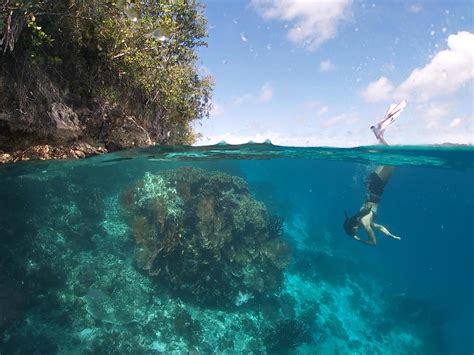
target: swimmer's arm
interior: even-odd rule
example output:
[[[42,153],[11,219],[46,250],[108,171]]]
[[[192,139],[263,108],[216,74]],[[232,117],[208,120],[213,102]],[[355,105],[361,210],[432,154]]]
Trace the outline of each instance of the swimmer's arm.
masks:
[[[367,234],[369,238],[370,239],[364,240],[362,239],[356,235],[353,236],[353,240],[354,239],[368,245],[372,245],[375,246],[376,244],[376,240],[375,235],[372,229],[365,224],[363,223],[362,225]]]
[[[354,239],[358,241],[368,245],[372,245],[374,246],[376,245],[375,241],[371,240],[372,239],[364,240],[362,239],[356,235],[354,235],[353,238]]]
[[[394,239],[398,240],[402,239],[401,238],[394,235],[388,231],[388,229],[383,226],[379,224],[373,223],[372,226],[381,232],[385,235]]]

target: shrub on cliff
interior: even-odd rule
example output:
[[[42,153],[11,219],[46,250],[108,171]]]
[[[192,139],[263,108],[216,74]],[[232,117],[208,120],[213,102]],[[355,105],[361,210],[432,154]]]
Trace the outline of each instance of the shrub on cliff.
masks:
[[[210,108],[211,79],[207,77],[200,77],[196,68],[197,48],[205,45],[206,21],[200,5],[194,0],[164,0],[160,1],[144,0],[66,0],[62,1],[40,0],[20,0],[3,3],[0,7],[0,45],[3,54],[0,58],[2,66],[15,73],[17,84],[24,87],[24,97],[17,97],[18,107],[38,98],[28,97],[27,82],[29,78],[24,77],[24,68],[33,66],[47,70],[49,74],[66,84],[71,93],[79,101],[94,98],[109,106],[128,111],[133,115],[146,119],[146,128],[154,139],[162,143],[190,143],[195,139],[188,123],[207,116]]]
[[[135,243],[135,258],[137,265],[151,276],[156,278],[178,293],[189,296],[199,303],[217,305],[241,305],[256,295],[276,290],[282,283],[284,269],[289,263],[289,247],[281,237],[272,233],[271,222],[264,205],[252,197],[244,180],[223,173],[191,168],[183,168],[155,175],[147,173],[144,178],[130,188],[124,191],[122,197],[122,209],[131,227],[132,237]]]

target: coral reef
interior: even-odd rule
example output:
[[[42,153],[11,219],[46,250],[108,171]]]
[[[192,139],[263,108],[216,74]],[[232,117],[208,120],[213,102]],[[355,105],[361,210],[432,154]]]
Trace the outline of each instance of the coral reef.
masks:
[[[304,343],[312,341],[309,329],[304,323],[296,319],[285,319],[279,321],[274,327],[266,330],[264,337],[264,342],[269,353],[286,353],[290,350],[295,348]]]
[[[275,237],[282,237],[283,233],[283,218],[279,216],[270,216],[269,219],[269,229],[270,235],[274,236]]]
[[[179,310],[176,314],[174,318],[174,327],[177,335],[182,336],[186,340],[188,344],[196,345],[201,338],[202,328],[199,321],[193,319],[189,313],[185,310]]]
[[[135,252],[136,262],[139,267],[166,284],[173,290],[203,304],[222,305],[242,305],[242,294],[249,300],[255,295],[278,289],[282,282],[283,270],[289,263],[290,248],[282,238],[282,220],[277,217],[269,217],[265,206],[252,197],[244,180],[235,176],[193,168],[182,168],[155,175],[146,172],[145,177],[122,194],[122,210],[131,228],[131,232],[136,245]]]
[[[53,169],[45,162],[34,164],[37,173],[20,165],[11,167],[22,171],[20,176],[10,173],[0,186],[0,197],[9,204],[0,204],[0,354],[156,354],[214,353],[225,354],[458,354],[446,347],[443,314],[424,299],[392,288],[376,271],[363,265],[363,261],[328,246],[314,227],[305,228],[305,218],[285,216],[284,238],[291,244],[294,261],[287,268],[289,248],[276,231],[282,231],[278,218],[268,215],[268,209],[249,195],[246,184],[240,178],[194,169],[169,170],[158,174],[143,174],[156,163],[126,160],[119,163],[90,165],[86,162],[71,162],[76,168],[67,168],[70,163],[61,163],[60,169]],[[233,307],[208,307],[221,301]],[[124,190],[132,177],[136,177],[138,182]],[[216,300],[208,301],[213,293]]]

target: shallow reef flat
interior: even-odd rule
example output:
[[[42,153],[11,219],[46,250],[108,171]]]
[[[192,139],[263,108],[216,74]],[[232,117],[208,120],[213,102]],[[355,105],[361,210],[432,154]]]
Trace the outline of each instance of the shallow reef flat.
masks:
[[[439,323],[427,305],[402,295],[394,294],[376,275],[365,272],[348,255],[333,252],[325,241],[331,235],[321,235],[317,244],[309,240],[317,239],[303,217],[296,214],[282,218],[270,215],[265,205],[254,198],[242,178],[222,173],[188,168],[140,175],[134,182],[117,188],[82,184],[57,176],[50,180],[24,179],[21,192],[36,191],[37,197],[27,203],[37,212],[22,223],[11,215],[2,240],[0,288],[0,309],[4,313],[0,323],[0,352],[7,354],[80,354],[103,353],[140,354],[167,353],[197,353],[388,354],[435,354],[443,350],[438,335]]]

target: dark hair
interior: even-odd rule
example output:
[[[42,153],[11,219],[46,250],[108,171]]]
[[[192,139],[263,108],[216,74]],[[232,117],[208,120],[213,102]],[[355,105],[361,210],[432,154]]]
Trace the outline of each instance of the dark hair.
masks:
[[[345,217],[345,223],[344,221],[343,227],[344,229],[346,234],[350,236],[354,236],[356,233],[357,228],[358,224],[358,220],[357,215],[353,216],[349,218],[346,211],[344,211]]]
[[[371,209],[370,207],[366,207],[361,210],[351,217],[348,217],[348,215],[346,211],[344,211],[345,217],[345,221],[343,225],[343,227],[347,235],[352,236],[356,234],[357,229],[360,219],[370,213]]]

